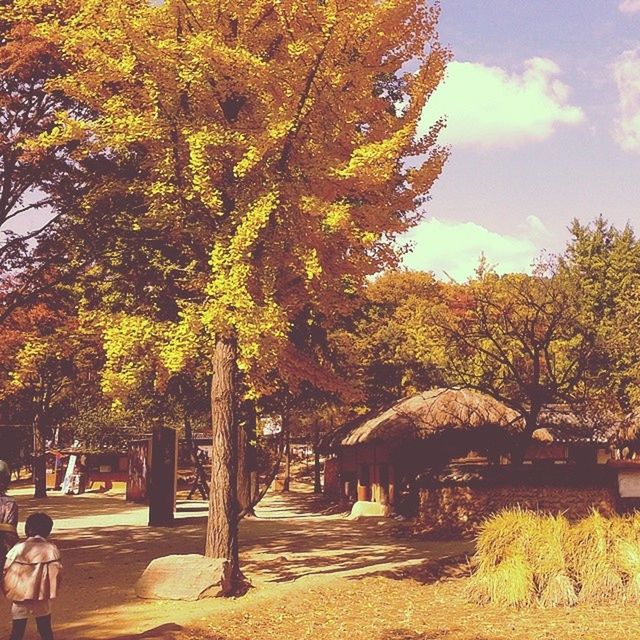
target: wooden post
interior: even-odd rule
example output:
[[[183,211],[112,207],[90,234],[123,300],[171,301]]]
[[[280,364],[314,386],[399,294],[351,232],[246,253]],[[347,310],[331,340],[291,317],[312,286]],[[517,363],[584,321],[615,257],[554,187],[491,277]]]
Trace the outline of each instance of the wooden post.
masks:
[[[176,471],[176,450],[177,446],[175,430],[158,425],[153,428],[151,443],[151,461],[149,477],[149,526],[171,526],[174,521],[174,514]]]

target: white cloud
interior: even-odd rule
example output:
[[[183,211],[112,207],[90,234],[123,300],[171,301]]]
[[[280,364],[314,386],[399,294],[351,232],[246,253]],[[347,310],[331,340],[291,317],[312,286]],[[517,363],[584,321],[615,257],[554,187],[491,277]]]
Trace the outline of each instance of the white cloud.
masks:
[[[539,57],[526,60],[522,74],[508,72],[499,67],[489,67],[478,63],[453,61],[448,67],[447,77],[430,98],[422,115],[419,133],[426,131],[430,125],[444,115],[447,119],[447,126],[441,135],[441,141],[446,144],[485,148],[504,147],[513,147],[532,141],[542,140],[551,136],[559,124],[575,125],[586,119],[580,107],[568,103],[570,88],[557,79],[561,69],[551,60]]]
[[[623,0],[619,6],[619,10],[624,13],[632,13],[640,11],[640,0]]]
[[[526,235],[529,237],[541,240],[546,240],[551,238],[551,234],[550,232],[539,217],[533,214],[526,216],[525,223],[521,227]]]
[[[640,151],[640,49],[624,51],[613,64],[613,73],[619,96],[619,116],[615,121],[613,134],[615,139],[624,150],[631,151]]]
[[[407,237],[414,245],[413,251],[405,256],[403,262],[409,269],[433,271],[438,277],[450,276],[461,283],[474,274],[480,258],[483,254],[498,273],[521,272],[530,272],[533,264],[540,253],[540,249],[533,240],[550,235],[541,220],[535,216],[529,216],[519,236],[499,234],[473,222],[445,222],[433,217],[423,222],[410,232]]]

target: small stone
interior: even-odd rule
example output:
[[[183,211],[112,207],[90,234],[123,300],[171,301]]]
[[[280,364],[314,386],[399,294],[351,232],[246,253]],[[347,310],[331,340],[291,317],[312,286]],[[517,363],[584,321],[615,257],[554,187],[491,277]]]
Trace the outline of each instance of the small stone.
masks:
[[[390,509],[388,505],[384,505],[376,502],[362,501],[358,501],[354,503],[351,513],[348,517],[349,520],[355,520],[364,517],[388,517],[390,513]]]

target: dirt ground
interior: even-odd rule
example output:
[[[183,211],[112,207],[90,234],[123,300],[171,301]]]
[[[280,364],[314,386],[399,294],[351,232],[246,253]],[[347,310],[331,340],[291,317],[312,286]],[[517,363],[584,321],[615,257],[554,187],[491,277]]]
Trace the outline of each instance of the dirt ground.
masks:
[[[150,559],[172,553],[202,552],[206,510],[203,502],[179,503],[178,521],[173,528],[146,528],[146,509],[126,504],[122,497],[99,495],[68,497],[52,494],[45,502],[32,500],[27,489],[16,492],[22,511],[21,520],[36,509],[45,509],[56,519],[55,539],[64,552],[65,578],[62,597],[55,604],[54,619],[58,640],[293,640],[305,639],[350,640],[628,640],[637,638],[640,627],[639,606],[585,606],[552,610],[522,610],[474,606],[466,601],[464,591],[468,566],[459,559],[471,550],[469,543],[424,541],[398,537],[394,521],[350,522],[342,516],[317,513],[323,505],[306,492],[268,496],[258,510],[258,517],[243,522],[241,530],[242,564],[255,587],[239,599],[213,599],[192,603],[137,600],[132,587]],[[8,602],[0,601],[0,637],[8,629]]]
[[[186,631],[175,633],[176,640],[273,640],[278,639],[381,640],[637,640],[640,623],[640,613],[637,605],[619,606],[579,606],[574,608],[549,610],[533,609],[525,611],[488,606],[480,607],[469,604],[464,597],[464,578],[432,582],[432,576],[369,576],[361,578],[337,578],[322,582],[309,582],[304,587],[281,593],[278,600],[266,597],[240,606],[235,602],[227,616],[210,621],[200,632]]]
[[[30,511],[45,510],[55,519],[53,539],[63,551],[65,572],[62,596],[55,602],[54,619],[58,640],[122,640],[139,637],[171,638],[188,636],[181,629],[207,629],[220,623],[231,614],[255,607],[256,612],[305,595],[305,590],[340,581],[403,570],[465,551],[469,544],[411,540],[397,537],[392,530],[398,525],[389,520],[347,521],[343,515],[324,515],[316,512],[322,505],[311,495],[300,491],[268,496],[258,508],[257,517],[244,520],[241,526],[241,560],[244,571],[255,587],[244,597],[234,601],[214,599],[192,603],[137,600],[134,593],[134,582],[153,558],[174,553],[202,553],[206,518],[206,505],[200,501],[179,502],[177,523],[172,528],[148,528],[146,508],[126,503],[121,496],[100,495],[64,496],[52,492],[45,501],[30,498],[31,488],[13,490],[19,503],[22,523]],[[0,636],[8,630],[8,603],[0,603]]]

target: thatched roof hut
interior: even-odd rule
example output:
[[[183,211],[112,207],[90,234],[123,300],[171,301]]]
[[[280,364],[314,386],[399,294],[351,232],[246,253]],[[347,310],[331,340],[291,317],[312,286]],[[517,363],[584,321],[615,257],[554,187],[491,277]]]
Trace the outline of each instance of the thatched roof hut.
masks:
[[[491,428],[515,434],[525,427],[518,413],[488,395],[473,390],[437,388],[405,398],[386,410],[367,419],[345,425],[332,433],[325,439],[323,448],[329,450],[337,448],[377,442],[427,440],[453,431],[460,432]]]

